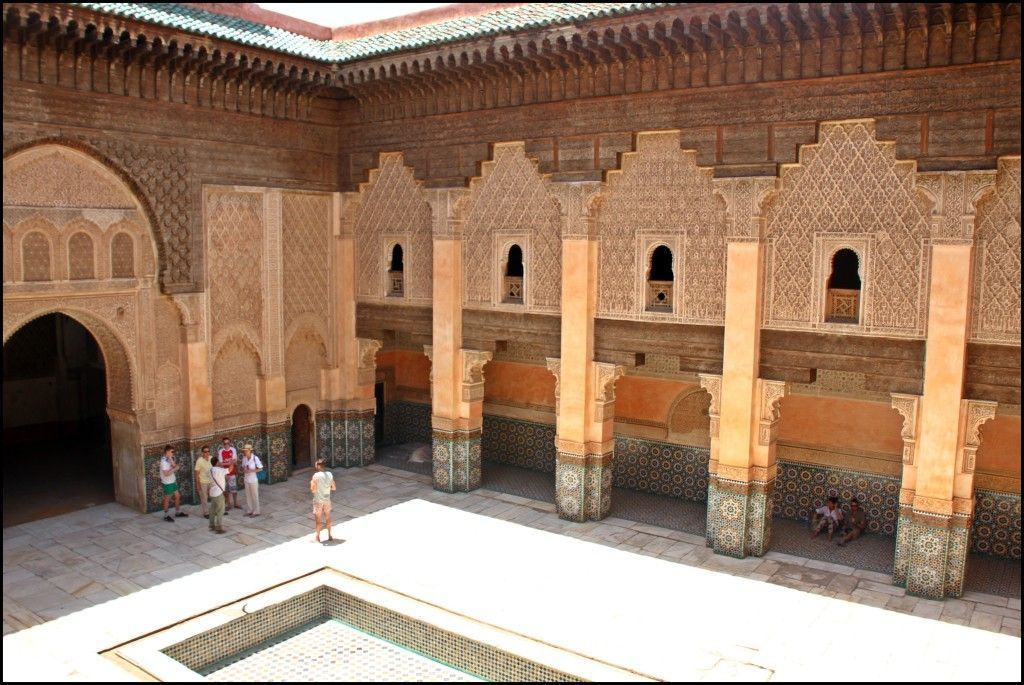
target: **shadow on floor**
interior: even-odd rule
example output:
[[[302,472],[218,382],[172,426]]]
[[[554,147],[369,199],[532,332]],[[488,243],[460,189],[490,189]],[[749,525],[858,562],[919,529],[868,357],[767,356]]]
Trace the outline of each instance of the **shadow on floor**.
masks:
[[[967,571],[964,590],[1021,599],[1021,559],[1009,559],[987,555],[971,553],[968,558]]]
[[[869,533],[843,547],[837,545],[838,535],[830,542],[825,533],[812,540],[808,522],[795,520],[773,518],[770,550],[803,557],[892,575],[895,549],[895,538]]]

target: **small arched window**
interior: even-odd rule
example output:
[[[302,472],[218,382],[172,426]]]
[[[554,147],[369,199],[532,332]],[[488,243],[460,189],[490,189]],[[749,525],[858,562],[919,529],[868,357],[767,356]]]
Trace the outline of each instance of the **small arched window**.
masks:
[[[94,278],[94,265],[93,240],[89,235],[83,232],[76,232],[68,241],[69,276],[70,280],[85,280]]]
[[[524,304],[524,272],[523,253],[520,245],[514,244],[509,249],[505,265],[503,284],[503,303]]]
[[[659,245],[652,253],[648,272],[646,306],[647,311],[658,312],[673,312],[673,285],[674,281],[673,264],[673,256],[670,248],[664,245]]]
[[[126,233],[121,232],[116,234],[113,239],[111,245],[111,266],[113,278],[132,278],[135,276],[134,267],[134,247],[132,238]]]
[[[404,274],[403,249],[400,244],[395,244],[391,252],[391,258],[388,272],[389,282],[388,297],[404,297]]]
[[[859,273],[859,258],[853,250],[844,247],[833,254],[831,261],[831,270],[826,287],[826,299],[825,322],[859,324],[860,310],[861,279]]]

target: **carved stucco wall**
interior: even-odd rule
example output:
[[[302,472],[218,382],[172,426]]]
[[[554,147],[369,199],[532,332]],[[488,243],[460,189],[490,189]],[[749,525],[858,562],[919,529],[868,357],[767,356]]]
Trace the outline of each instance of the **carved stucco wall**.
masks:
[[[981,342],[1006,343],[1019,345],[1021,340],[1021,157],[999,158],[995,189],[978,201],[975,231],[976,239],[971,340]]]
[[[596,208],[600,247],[598,314],[605,318],[667,320],[698,324],[722,324],[724,317],[726,242],[726,204],[724,198],[715,192],[712,168],[697,167],[695,150],[681,150],[679,131],[642,132],[636,136],[636,151],[623,154],[621,170],[609,172],[607,183]],[[672,314],[646,312],[645,291],[652,251],[662,243],[672,249],[675,302]]]
[[[391,249],[396,242],[402,245],[404,257],[405,298],[386,298],[390,302],[427,303],[432,297],[432,254],[431,211],[419,183],[414,177],[413,168],[405,166],[402,153],[380,153],[379,167],[370,172],[368,182],[360,185],[354,228],[358,270],[357,295],[360,300],[383,300],[388,289],[386,274],[390,264]]]
[[[141,429],[153,430],[158,379],[153,311],[158,296],[153,286],[156,268],[156,250],[149,226],[130,190],[115,173],[82,151],[51,144],[22,149],[4,160],[4,340],[29,321],[52,312],[62,312],[81,322],[98,341],[106,361],[109,407],[127,412],[136,412]],[[120,238],[127,239],[130,250],[125,257],[132,262],[131,278],[110,282],[113,244]],[[180,385],[170,385],[165,391],[180,400]]]
[[[257,351],[242,337],[233,337],[225,342],[217,351],[213,365],[213,408],[214,418],[218,420],[230,417],[238,417],[237,423],[246,421],[245,417],[253,416],[258,410],[258,378],[260,371],[260,361]]]
[[[520,311],[557,312],[560,308],[561,286],[561,222],[559,206],[551,192],[549,179],[538,172],[536,160],[527,158],[523,142],[494,144],[492,159],[483,163],[481,176],[470,180],[470,193],[463,211],[464,304],[473,308],[505,307]],[[525,305],[501,305],[502,267],[511,244],[518,244],[523,249]]]
[[[182,390],[183,380],[181,370],[180,313],[176,305],[166,296],[159,296],[154,303],[153,310],[156,336],[157,392],[156,420],[158,429],[182,425],[184,421],[184,400]]]
[[[768,245],[765,272],[764,326],[769,328],[842,330],[859,334],[898,337],[924,337],[927,315],[928,254],[931,202],[915,186],[915,162],[896,160],[895,143],[876,140],[873,119],[821,123],[817,144],[801,146],[799,163],[781,167],[779,189],[765,200]],[[828,278],[832,253],[847,246],[859,254],[861,285],[861,325],[823,324],[825,284]]]
[[[264,308],[264,212],[262,192],[207,187],[205,200],[208,264],[209,317],[212,340],[214,419],[235,415],[246,409],[255,410],[256,395],[254,390],[238,394],[237,387],[253,383],[260,372]],[[251,360],[247,354],[256,359],[255,371],[247,377],[233,377],[227,369],[248,370]]]
[[[136,196],[132,207],[141,202],[144,217],[140,223],[149,225],[158,255],[160,280],[168,292],[196,291],[201,289],[202,258],[202,243],[194,221],[196,214],[193,209],[197,201],[195,176],[191,171],[191,161],[185,147],[137,142],[125,139],[91,138],[87,139],[58,137],[41,138],[27,131],[4,130],[4,157],[37,145],[52,143],[84,151],[106,163]],[[55,190],[52,194],[57,195],[64,191]],[[81,206],[96,206],[93,202]]]
[[[331,196],[327,194],[284,193],[282,204],[282,274],[284,342],[286,351],[285,368],[288,389],[319,386],[319,369],[327,364],[327,352],[333,327],[329,325],[332,313],[331,282],[332,231],[331,226]],[[291,356],[295,347],[293,341],[311,339],[313,355],[307,358]]]

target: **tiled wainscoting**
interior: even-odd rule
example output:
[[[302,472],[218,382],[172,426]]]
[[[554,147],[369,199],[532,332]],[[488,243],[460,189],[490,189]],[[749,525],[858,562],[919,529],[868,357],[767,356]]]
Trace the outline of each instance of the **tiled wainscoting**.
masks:
[[[843,469],[779,460],[778,465],[778,474],[772,498],[774,516],[790,519],[808,520],[813,509],[823,505],[829,496],[838,496],[843,509],[848,513],[850,499],[856,496],[866,514],[869,532],[895,537],[897,525],[900,482],[898,478]]]
[[[554,474],[556,457],[555,440],[556,426],[490,415],[484,415],[483,420],[482,443],[482,459],[523,467]]]
[[[400,400],[388,403],[385,407],[384,428],[384,444],[401,444],[410,442],[431,443],[431,408],[428,404]]]
[[[694,501],[706,501],[708,488],[709,449],[620,436],[615,438],[615,453],[613,485],[622,488],[671,496]]]
[[[971,533],[971,551],[1013,559],[1021,559],[1021,495],[983,490],[976,490],[976,505],[973,526]]]

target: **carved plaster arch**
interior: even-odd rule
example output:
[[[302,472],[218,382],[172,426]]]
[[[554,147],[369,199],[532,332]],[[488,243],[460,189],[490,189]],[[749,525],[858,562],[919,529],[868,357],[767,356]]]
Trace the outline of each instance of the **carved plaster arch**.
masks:
[[[693,401],[702,395],[706,397],[707,411],[703,414],[708,420],[708,426],[703,436],[708,439],[706,443],[702,442],[701,447],[709,447],[711,436],[712,407],[714,399],[711,392],[703,386],[695,389],[689,388],[680,392],[669,406],[666,416],[667,437],[671,441],[682,437],[687,434],[676,431],[673,419],[684,404]]]
[[[247,324],[236,322],[218,331],[211,345],[211,359],[216,360],[224,347],[233,341],[238,341],[250,350],[256,357],[260,374],[266,374],[266,363],[260,351],[259,338],[255,331]]]
[[[131,175],[109,157],[84,141],[56,136],[42,138],[15,146],[5,153],[3,158],[5,187],[10,173],[15,175],[22,166],[53,152],[69,154],[75,159],[83,162],[103,178],[118,185],[130,203],[144,219],[143,232],[149,236],[149,245],[158,268],[159,283],[165,288],[170,275],[166,253],[167,238],[144,191]]]
[[[135,355],[128,351],[132,348],[122,335],[94,312],[81,308],[43,304],[29,313],[10,321],[5,318],[3,336],[4,346],[11,337],[30,322],[51,314],[64,314],[84,327],[96,341],[104,358],[105,373],[107,384],[107,407],[127,413],[134,413],[138,408],[138,400],[141,394],[138,385],[138,362]]]

